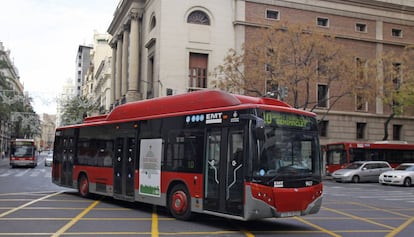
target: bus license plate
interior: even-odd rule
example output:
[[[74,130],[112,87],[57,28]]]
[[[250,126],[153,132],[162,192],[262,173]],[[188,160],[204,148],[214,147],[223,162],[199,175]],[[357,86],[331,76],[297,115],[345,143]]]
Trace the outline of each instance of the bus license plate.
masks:
[[[301,212],[300,214],[300,211],[294,211],[290,212],[285,212],[281,213],[281,217],[289,217],[296,216],[300,216]]]

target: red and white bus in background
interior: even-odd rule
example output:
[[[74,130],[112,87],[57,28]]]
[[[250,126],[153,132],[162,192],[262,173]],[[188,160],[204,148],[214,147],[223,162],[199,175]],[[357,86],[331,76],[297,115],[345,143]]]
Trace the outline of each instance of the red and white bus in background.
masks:
[[[22,166],[27,166],[36,167],[37,163],[36,148],[34,139],[14,139],[11,141],[10,148],[10,159],[9,157],[11,167]]]
[[[315,114],[293,108],[283,102],[267,98],[258,98],[231,94],[213,90],[204,90],[184,94],[128,103],[117,107],[107,115],[86,118],[83,124],[63,127],[56,129],[52,175],[53,182],[58,185],[77,189],[82,197],[91,193],[110,196],[116,199],[141,202],[167,207],[173,216],[179,219],[189,219],[192,213],[202,213],[242,220],[248,220],[272,217],[282,217],[297,216],[318,213],[322,202],[322,166],[317,125]]]
[[[414,162],[414,144],[407,144],[406,142],[394,141],[380,141],[371,143],[363,142],[341,142],[328,144],[325,146],[326,150],[326,174],[328,175],[334,172],[335,170],[343,168],[351,163],[355,161],[386,161],[393,167],[395,167],[402,163],[410,163]]]

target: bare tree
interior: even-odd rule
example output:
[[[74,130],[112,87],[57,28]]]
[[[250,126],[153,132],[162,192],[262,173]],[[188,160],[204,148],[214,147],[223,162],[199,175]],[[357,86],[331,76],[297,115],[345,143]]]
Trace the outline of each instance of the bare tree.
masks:
[[[383,140],[388,140],[388,128],[392,119],[397,116],[404,115],[406,109],[414,105],[414,46],[406,46],[402,53],[397,53],[394,51],[386,52],[378,58],[376,63],[381,64],[383,79],[378,81],[377,87],[379,92],[377,96],[382,100],[385,105],[389,106],[390,110],[391,110],[389,115],[384,123],[384,135]]]
[[[344,97],[357,95],[367,100],[372,96],[375,89],[375,83],[370,82],[363,68],[356,68],[355,58],[351,55],[336,41],[335,37],[322,32],[318,32],[314,27],[289,25],[289,27],[277,26],[260,29],[253,39],[244,45],[243,52],[237,53],[234,49],[230,49],[222,65],[217,67],[214,74],[216,78],[213,85],[221,89],[229,91],[241,91],[247,94],[254,94],[258,96],[269,95],[285,100],[296,108],[306,109],[312,111],[323,106],[328,113],[335,103]],[[319,84],[323,84],[327,91],[332,92],[320,95],[315,89]],[[361,76],[356,76],[359,69]]]

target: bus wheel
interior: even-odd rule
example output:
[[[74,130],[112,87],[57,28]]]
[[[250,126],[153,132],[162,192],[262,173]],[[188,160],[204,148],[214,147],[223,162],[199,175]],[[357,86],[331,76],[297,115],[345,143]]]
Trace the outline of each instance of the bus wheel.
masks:
[[[404,179],[403,185],[406,187],[410,187],[412,183],[411,179],[408,177]]]
[[[355,183],[359,183],[360,179],[358,175],[356,175],[352,177],[352,182]]]
[[[184,184],[179,184],[174,186],[171,190],[169,194],[169,203],[168,207],[172,215],[177,219],[183,220],[187,220],[190,219],[191,215],[191,198],[187,189]]]
[[[86,176],[82,174],[79,178],[78,181],[78,189],[80,196],[84,197],[88,197],[89,195],[89,182]]]

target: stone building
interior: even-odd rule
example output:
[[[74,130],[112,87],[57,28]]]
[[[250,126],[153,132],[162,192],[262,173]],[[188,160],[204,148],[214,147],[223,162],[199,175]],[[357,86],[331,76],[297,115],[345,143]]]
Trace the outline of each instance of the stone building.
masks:
[[[24,88],[20,80],[17,68],[16,68],[10,55],[10,50],[8,50],[4,47],[2,42],[0,42],[0,101],[1,105],[11,104],[15,102],[15,98],[26,98],[24,92]],[[0,155],[7,153],[11,138],[12,134],[12,124],[10,116],[10,111],[7,111],[7,107],[0,106]]]
[[[85,83],[85,79],[89,68],[90,68],[91,60],[91,52],[92,48],[93,47],[89,46],[80,45],[77,52],[76,57],[76,69],[75,82],[76,96],[82,96],[84,91],[82,89],[83,84]]]
[[[82,85],[82,94],[96,103],[100,106],[99,113],[108,113],[110,110],[110,85],[111,67],[111,63],[112,51],[109,45],[110,38],[111,38],[109,34],[101,34],[95,31],[93,39],[94,39],[93,45],[90,51],[90,63],[88,68],[84,79]]]
[[[207,1],[197,0],[186,1],[178,0],[121,0],[115,12],[114,17],[108,29],[112,37],[110,44],[112,48],[112,56],[111,105],[115,106],[126,102],[186,92],[202,88],[209,88],[213,79],[209,74],[217,66],[223,63],[223,59],[230,48],[240,51],[244,43],[248,44],[257,29],[279,22],[299,24],[313,24],[320,29],[335,35],[340,43],[354,52],[356,57],[363,60],[371,58],[383,51],[399,50],[408,45],[414,44],[414,2],[407,0],[234,0],[211,0]],[[321,123],[321,144],[338,141],[374,141],[382,139],[384,122],[391,110],[379,100],[360,107],[355,105],[355,98],[348,98],[333,108]],[[414,119],[409,113],[393,119],[390,125],[390,132],[392,140],[404,140],[414,143]],[[324,84],[312,85],[317,96]],[[322,115],[327,109],[322,107],[315,112]]]
[[[380,0],[349,1],[345,0],[292,0],[280,1],[258,0],[245,0],[244,4],[245,12],[245,21],[238,23],[245,26],[245,43],[248,44],[258,28],[280,22],[288,25],[293,24],[312,25],[320,30],[334,35],[339,43],[345,46],[354,56],[357,63],[372,59],[384,52],[391,51],[400,52],[406,46],[414,44],[414,2],[410,1]],[[365,103],[361,106],[357,106],[359,100],[355,97],[348,97],[342,99],[330,109],[328,114],[321,123],[321,144],[340,141],[377,141],[382,139],[384,135],[384,123],[391,112],[391,107],[386,105],[379,99]],[[414,114],[408,109],[403,115],[393,119],[389,126],[389,140],[403,140],[414,143]],[[319,93],[331,93],[335,95],[335,91],[324,91],[324,83],[319,83],[310,86],[314,88],[315,102]],[[329,105],[319,107],[316,112],[321,115],[328,109]]]
[[[208,73],[221,63],[228,49],[235,48],[237,44],[241,44],[242,37],[237,37],[233,23],[235,15],[234,1],[211,0],[207,1],[179,1],[175,0],[169,1],[135,1],[125,0],[120,2],[108,31],[112,36],[113,60],[112,69],[114,79],[111,88],[113,89],[112,100],[114,105],[131,101],[163,96],[170,94],[182,93],[200,88],[205,88],[209,86]]]
[[[53,149],[55,132],[56,126],[56,115],[44,114],[42,114],[41,119],[42,134],[41,135],[39,145],[39,149],[42,150],[48,150]]]

